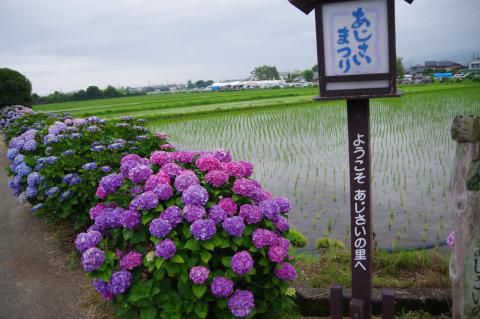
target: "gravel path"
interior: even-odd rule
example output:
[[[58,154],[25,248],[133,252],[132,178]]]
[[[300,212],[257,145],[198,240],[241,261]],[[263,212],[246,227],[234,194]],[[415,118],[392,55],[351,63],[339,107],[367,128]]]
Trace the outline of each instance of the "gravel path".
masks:
[[[93,310],[84,306],[93,292],[85,275],[80,269],[70,270],[68,266],[68,253],[60,249],[57,241],[53,239],[52,232],[48,230],[47,225],[37,218],[31,215],[29,205],[20,203],[12,194],[7,185],[8,178],[3,168],[9,165],[6,155],[6,146],[0,141],[0,288],[0,319],[75,319],[94,318]]]

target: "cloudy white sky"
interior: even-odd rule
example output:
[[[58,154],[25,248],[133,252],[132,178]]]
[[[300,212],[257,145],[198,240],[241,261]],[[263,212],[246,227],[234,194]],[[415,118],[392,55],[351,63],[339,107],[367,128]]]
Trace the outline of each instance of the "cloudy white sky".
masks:
[[[0,0],[0,66],[16,69],[26,75],[32,82],[34,92],[45,94],[58,90],[66,92],[83,88],[89,85],[139,86],[205,79],[222,80],[246,77],[256,65],[276,65],[280,71],[309,68],[317,63],[313,13],[307,17],[284,0],[182,0],[178,1],[146,0]],[[459,52],[469,55],[480,52],[480,0],[416,0],[411,6],[401,0],[396,0],[397,18],[397,51],[409,64],[423,58],[453,55]]]

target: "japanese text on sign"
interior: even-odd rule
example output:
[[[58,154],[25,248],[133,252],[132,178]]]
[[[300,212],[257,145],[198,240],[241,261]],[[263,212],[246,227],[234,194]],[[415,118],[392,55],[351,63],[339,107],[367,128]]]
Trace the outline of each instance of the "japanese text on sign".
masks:
[[[471,313],[471,315],[475,315],[475,316],[480,314],[480,247],[476,247],[475,249],[474,256],[474,268],[473,289],[471,295],[473,306]]]
[[[389,73],[388,56],[388,25],[386,0],[359,0],[354,1],[326,4],[322,10],[325,61],[325,76],[334,76],[362,74]]]
[[[364,159],[366,155],[366,136],[359,133],[354,141],[353,139],[354,171],[354,186],[352,190],[354,194],[354,214],[355,224],[351,226],[354,227],[353,250],[354,248],[354,268],[357,269],[367,270],[365,264],[367,260],[367,217],[368,219],[366,203],[368,188],[365,181],[366,177],[365,173],[367,164]]]

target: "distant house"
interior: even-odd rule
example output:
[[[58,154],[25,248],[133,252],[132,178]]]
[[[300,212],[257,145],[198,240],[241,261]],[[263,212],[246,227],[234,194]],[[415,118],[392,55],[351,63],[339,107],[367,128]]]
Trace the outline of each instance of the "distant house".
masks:
[[[480,71],[480,59],[475,59],[477,60],[473,60],[469,65],[468,68],[469,70]]]
[[[461,70],[466,68],[467,67],[463,65],[458,63],[446,60],[444,61],[426,61],[425,64],[425,70],[428,69],[432,70],[434,72],[451,72]]]
[[[415,65],[411,67],[410,68],[410,73],[413,74],[422,74],[424,72],[425,68],[425,66],[423,65],[418,64],[416,65]]]

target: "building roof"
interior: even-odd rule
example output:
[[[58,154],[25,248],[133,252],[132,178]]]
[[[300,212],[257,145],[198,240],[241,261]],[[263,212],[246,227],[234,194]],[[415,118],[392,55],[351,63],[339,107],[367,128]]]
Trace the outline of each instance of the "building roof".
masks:
[[[321,4],[325,4],[331,2],[335,2],[331,0],[288,0],[290,3],[306,14],[308,14],[314,9],[316,5]],[[410,4],[415,0],[404,0]]]

